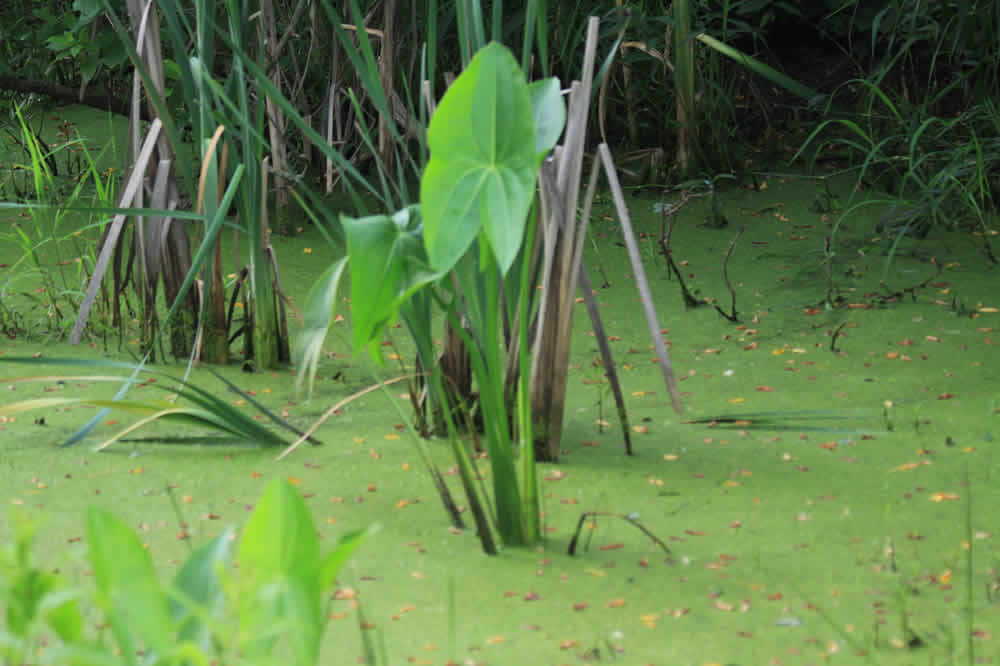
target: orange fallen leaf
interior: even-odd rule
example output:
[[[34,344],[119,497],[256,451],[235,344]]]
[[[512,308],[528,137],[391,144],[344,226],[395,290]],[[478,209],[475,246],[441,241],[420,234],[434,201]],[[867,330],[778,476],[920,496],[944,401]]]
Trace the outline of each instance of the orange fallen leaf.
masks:
[[[716,600],[713,604],[714,607],[719,610],[725,612],[731,612],[734,608],[733,604],[720,600]]]
[[[774,390],[772,387],[764,385],[765,386],[758,386],[756,389],[757,392],[773,392]]]
[[[960,497],[958,494],[942,492],[933,493],[929,498],[932,502],[938,502],[956,500]]]
[[[622,598],[618,598],[608,602],[607,605],[608,608],[621,608],[626,605],[626,601]]]
[[[910,471],[919,467],[923,465],[930,465],[931,461],[927,459],[916,462],[912,462],[903,464],[893,469],[893,471]]]
[[[606,551],[619,549],[624,548],[624,543],[616,543],[614,544],[607,544],[600,547],[600,551]]]

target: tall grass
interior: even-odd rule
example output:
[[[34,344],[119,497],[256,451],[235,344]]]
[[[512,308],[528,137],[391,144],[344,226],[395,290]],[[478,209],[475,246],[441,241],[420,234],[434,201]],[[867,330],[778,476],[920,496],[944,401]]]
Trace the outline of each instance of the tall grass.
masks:
[[[883,271],[883,283],[888,280],[889,267],[903,240],[908,237],[921,239],[943,231],[964,230],[976,235],[990,263],[997,263],[990,240],[996,235],[998,191],[995,175],[1000,169],[1000,141],[996,135],[1000,122],[994,102],[988,101],[972,106],[967,112],[949,118],[927,114],[926,108],[906,105],[868,79],[845,83],[867,91],[865,113],[857,118],[830,118],[820,123],[807,138],[795,156],[810,155],[813,159],[824,149],[844,151],[859,164],[858,176],[842,214],[832,228],[832,237],[836,237],[842,223],[861,207],[878,206],[884,210],[874,232],[894,238]]]
[[[66,335],[82,297],[82,288],[95,263],[95,239],[107,222],[107,217],[96,209],[107,208],[113,205],[118,179],[113,170],[99,171],[94,157],[81,139],[65,135],[65,141],[53,146],[48,146],[34,129],[23,105],[14,108],[20,131],[19,143],[28,160],[13,169],[29,175],[23,203],[7,204],[21,210],[20,219],[1,239],[21,252],[10,268],[10,276],[0,289],[0,325],[8,335],[39,334],[57,339]],[[124,336],[124,325],[120,317],[110,321],[111,311],[108,302],[101,302],[101,318],[89,331],[104,336],[115,325]],[[60,160],[65,167],[59,172]],[[30,282],[30,288],[21,286]]]

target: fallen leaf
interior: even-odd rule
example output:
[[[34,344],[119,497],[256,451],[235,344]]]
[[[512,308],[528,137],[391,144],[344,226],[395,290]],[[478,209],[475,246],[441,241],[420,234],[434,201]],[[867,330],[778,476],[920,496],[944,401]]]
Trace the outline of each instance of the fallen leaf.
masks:
[[[959,494],[941,492],[937,492],[932,494],[929,498],[931,501],[936,502],[955,500],[959,499]]]

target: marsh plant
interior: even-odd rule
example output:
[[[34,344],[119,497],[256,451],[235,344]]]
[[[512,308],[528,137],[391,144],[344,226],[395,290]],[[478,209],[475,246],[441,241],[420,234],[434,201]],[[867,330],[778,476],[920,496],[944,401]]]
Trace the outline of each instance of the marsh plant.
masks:
[[[91,588],[78,589],[63,575],[32,561],[32,548],[36,526],[24,515],[13,517],[14,540],[0,554],[0,594],[5,610],[0,652],[5,663],[18,664],[40,657],[43,663],[80,664],[142,664],[274,663],[274,659],[298,666],[320,664],[320,645],[332,598],[328,593],[342,566],[363,541],[365,531],[347,532],[332,550],[322,554],[312,515],[298,491],[289,482],[277,479],[268,486],[236,541],[236,528],[228,527],[189,555],[170,584],[162,582],[155,574],[151,555],[134,530],[107,511],[92,506],[87,512],[87,563],[93,572]],[[99,635],[91,635],[87,614],[92,606],[103,618]]]

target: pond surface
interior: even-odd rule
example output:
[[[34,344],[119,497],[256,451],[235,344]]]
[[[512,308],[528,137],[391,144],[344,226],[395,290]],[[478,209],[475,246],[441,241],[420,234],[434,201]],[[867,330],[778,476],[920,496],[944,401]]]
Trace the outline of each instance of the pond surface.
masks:
[[[997,661],[997,523],[992,509],[1000,500],[994,438],[1000,435],[999,274],[970,233],[935,230],[923,241],[875,233],[883,207],[863,208],[842,221],[828,249],[824,244],[836,215],[820,210],[827,187],[846,203],[854,178],[761,177],[765,190],[732,185],[718,193],[728,227],[709,227],[710,198],[694,199],[676,214],[670,249],[689,290],[731,312],[722,261],[739,227],[745,227],[726,266],[739,320],[731,323],[709,305],[686,310],[677,280],[669,279],[658,241],[661,219],[653,207],[680,195],[631,197],[628,202],[683,399],[684,415],[674,414],[657,365],[618,223],[605,196],[592,218],[593,245],[584,254],[625,389],[636,455],[627,458],[584,305],[576,316],[562,460],[541,469],[545,546],[485,558],[473,533],[453,532],[402,424],[408,408],[400,389],[371,394],[345,406],[317,431],[323,446],[304,446],[278,463],[276,450],[219,445],[173,446],[138,441],[120,442],[98,455],[89,449],[130,421],[114,412],[86,442],[67,449],[57,447],[95,412],[77,407],[7,418],[0,426],[0,480],[6,502],[47,519],[38,543],[39,559],[88,582],[80,566],[85,504],[106,506],[138,530],[166,580],[191,546],[244,521],[269,478],[288,477],[306,497],[327,545],[352,527],[381,524],[341,575],[323,652],[323,663],[356,663],[363,631],[384,649],[383,663],[571,664],[583,661],[646,664],[943,663],[954,648],[964,663],[967,588],[972,590],[976,654]],[[229,380],[299,426],[306,427],[330,406],[377,381],[409,370],[413,357],[402,330],[392,330],[394,361],[382,369],[350,353],[350,311],[344,304],[344,321],[334,325],[311,401],[294,393],[294,369],[248,374],[235,365],[222,371]],[[336,255],[313,226],[292,238],[274,237],[287,294],[295,303]],[[73,347],[39,336],[4,340],[0,356],[101,357],[103,343]],[[9,400],[115,391],[87,380],[0,386]],[[585,550],[570,558],[566,548],[583,511],[633,514],[672,549],[670,558],[629,522],[605,517],[585,526]],[[22,252],[10,242],[0,247],[3,281]],[[226,394],[218,380],[197,369],[193,381]],[[3,210],[0,233],[27,221]],[[443,468],[450,465],[445,443],[431,443]],[[736,421],[691,424],[685,420],[735,415]],[[178,525],[167,489],[178,499],[185,526]],[[0,365],[7,377],[24,373],[22,366]],[[974,552],[970,589],[965,553]],[[745,424],[739,415],[774,413]],[[160,367],[179,377],[184,367]],[[154,427],[138,436],[165,434]]]

